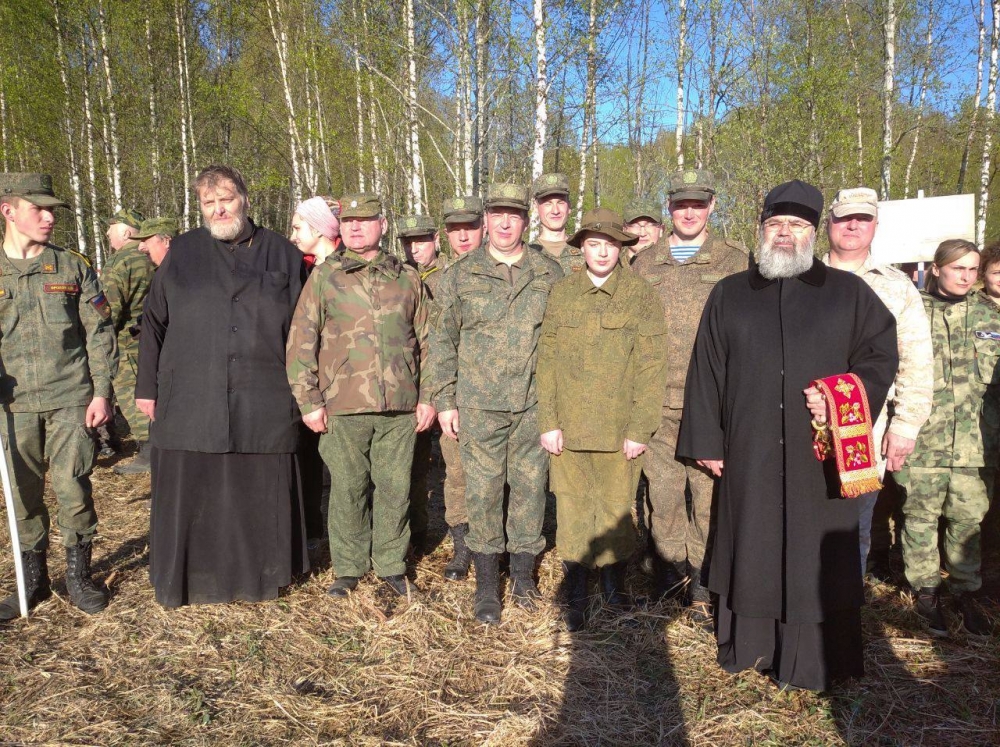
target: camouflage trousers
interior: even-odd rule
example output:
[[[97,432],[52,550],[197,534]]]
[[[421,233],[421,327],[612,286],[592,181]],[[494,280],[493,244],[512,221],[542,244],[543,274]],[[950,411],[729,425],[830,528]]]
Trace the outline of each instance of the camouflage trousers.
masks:
[[[632,506],[644,457],[628,461],[622,452],[571,451],[565,448],[559,456],[549,455],[550,487],[556,496],[557,522],[556,541],[560,557],[593,568],[628,560],[635,550],[636,534],[632,519]]]
[[[649,528],[657,555],[666,562],[680,564],[687,560],[693,569],[702,569],[710,527],[712,501],[716,480],[710,473],[693,462],[675,457],[681,410],[664,410],[660,426],[650,441],[643,468],[648,481],[648,506]],[[686,488],[690,489],[691,499],[690,514],[687,507]]]
[[[537,420],[537,405],[518,413],[469,409],[460,409],[460,450],[467,481],[466,502],[469,523],[468,546],[475,553],[499,554],[505,552],[539,554],[544,548],[545,542],[541,532],[544,515],[548,460],[547,453],[541,448]],[[504,484],[511,486],[505,521],[504,512]]]
[[[328,418],[327,432],[320,437],[319,451],[331,474],[331,482],[328,512],[328,527],[331,562],[337,576],[361,577],[371,568],[381,578],[405,573],[405,556],[410,537],[408,514],[410,479],[415,440],[416,417],[414,413],[364,413],[349,415],[335,415]],[[369,506],[368,489],[370,483],[374,483],[374,493]]]
[[[432,460],[432,439],[438,437],[445,470],[444,487],[445,521],[450,528],[468,522],[465,503],[466,480],[462,466],[458,442],[441,434],[425,432],[417,435],[411,479],[410,506],[410,518],[411,534],[421,534],[426,533],[428,522],[427,508],[429,497],[428,477]]]
[[[115,396],[118,406],[129,426],[133,437],[137,441],[148,441],[150,421],[137,407],[135,403],[135,391],[138,360],[138,349],[129,351],[122,350],[117,373],[113,383]]]
[[[922,468],[908,466],[894,476],[902,492],[903,527],[902,544],[906,578],[914,589],[939,586],[941,561],[938,548],[939,517],[946,519],[944,539],[944,565],[949,574],[948,587],[955,592],[975,591],[981,587],[981,523],[988,509],[994,481],[994,468]]]
[[[11,412],[5,409],[0,424],[10,466],[15,512],[22,551],[47,549],[50,523],[49,512],[44,502],[45,460],[48,459],[51,483],[59,508],[57,521],[65,546],[70,547],[90,539],[96,531],[97,517],[94,506],[90,476],[96,461],[96,444],[84,425],[87,407],[80,406],[41,412]]]

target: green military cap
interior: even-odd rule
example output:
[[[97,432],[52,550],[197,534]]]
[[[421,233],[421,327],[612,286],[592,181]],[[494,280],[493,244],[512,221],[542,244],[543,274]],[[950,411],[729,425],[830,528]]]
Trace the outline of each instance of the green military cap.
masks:
[[[715,194],[715,178],[713,173],[707,170],[693,169],[688,169],[675,172],[671,176],[668,196],[670,200],[682,200],[689,199],[709,201]]]
[[[537,200],[555,194],[565,195],[568,199],[570,193],[568,177],[563,173],[552,173],[543,173],[534,182],[532,191],[533,197]]]
[[[506,183],[489,184],[485,204],[486,210],[496,207],[507,207],[519,209],[527,212],[529,208],[529,189],[522,185]]]
[[[39,207],[47,208],[54,207],[70,208],[69,204],[54,196],[51,176],[47,174],[29,173],[2,173],[0,177],[0,196],[12,196],[21,198]]]
[[[101,219],[101,222],[106,226],[122,223],[128,225],[137,230],[140,228],[144,220],[143,214],[133,209],[127,209],[123,208],[110,217]]]
[[[446,225],[455,223],[472,222],[482,218],[483,212],[483,200],[477,196],[465,196],[447,199],[443,202],[443,220]]]
[[[401,238],[409,238],[432,235],[437,232],[437,224],[430,216],[422,215],[409,215],[401,217],[396,221],[396,228],[397,236]]]
[[[382,205],[380,199],[375,195],[368,193],[357,193],[347,195],[340,199],[341,207],[340,220],[351,218],[370,218],[382,215]]]
[[[663,214],[662,207],[659,202],[651,199],[638,199],[633,201],[626,205],[623,215],[624,223],[632,223],[641,218],[646,218],[651,219],[660,224],[663,224]]]
[[[638,242],[639,237],[625,231],[621,217],[612,210],[605,208],[595,208],[584,214],[580,226],[576,232],[566,243],[579,249],[585,233],[597,233],[611,238],[620,242],[624,246],[631,246]]]
[[[175,219],[167,218],[153,218],[143,221],[133,238],[137,240],[143,240],[158,235],[164,235],[172,237],[178,235],[178,224]]]

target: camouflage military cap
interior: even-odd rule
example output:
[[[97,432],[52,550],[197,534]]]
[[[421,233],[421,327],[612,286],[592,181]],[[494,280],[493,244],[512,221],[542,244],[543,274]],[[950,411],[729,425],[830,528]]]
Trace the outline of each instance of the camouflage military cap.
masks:
[[[116,224],[124,224],[138,230],[141,226],[144,220],[143,214],[136,210],[123,208],[110,217],[101,219],[101,222],[107,227]]]
[[[565,174],[552,172],[554,173],[543,173],[534,182],[532,191],[534,199],[539,200],[551,195],[558,194],[565,195],[568,199],[570,191],[568,178]]]
[[[340,219],[359,218],[372,218],[382,215],[382,203],[376,195],[368,193],[356,193],[347,195],[340,199],[341,209]]]
[[[473,222],[482,218],[483,212],[483,200],[477,196],[464,196],[445,200],[443,204],[443,220],[446,225],[467,222]]]
[[[671,201],[691,199],[710,201],[715,195],[715,181],[714,174],[708,170],[692,169],[676,171],[671,176],[668,196]]]
[[[485,205],[487,210],[497,207],[506,207],[518,209],[528,212],[529,206],[529,191],[527,187],[520,185],[507,183],[489,184]]]
[[[396,223],[396,228],[397,236],[401,238],[411,238],[432,235],[437,232],[437,224],[430,216],[420,215],[408,215],[398,219]]]
[[[175,219],[167,218],[152,218],[144,221],[133,238],[137,240],[143,240],[158,235],[164,235],[172,237],[178,235],[178,224]]]
[[[632,223],[641,218],[653,219],[658,224],[663,224],[663,214],[662,207],[659,202],[651,199],[639,199],[631,202],[626,206],[623,215],[624,223]]]
[[[69,204],[54,196],[51,176],[47,174],[27,173],[2,173],[0,177],[0,196],[12,196],[21,198],[39,207],[47,208],[54,207],[70,208]]]

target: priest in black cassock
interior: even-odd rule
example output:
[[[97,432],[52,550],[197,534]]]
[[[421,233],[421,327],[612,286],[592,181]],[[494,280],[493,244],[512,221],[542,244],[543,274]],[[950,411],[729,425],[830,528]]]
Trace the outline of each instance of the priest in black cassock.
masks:
[[[174,238],[168,256],[156,272],[142,316],[136,403],[151,420],[152,499],[150,524],[150,576],[158,602],[164,606],[272,599],[298,573],[308,569],[298,463],[295,456],[301,421],[285,375],[285,343],[296,302],[306,276],[301,253],[285,237],[256,225],[248,218],[248,194],[242,175],[230,166],[209,166],[200,173],[195,184],[205,225]]]
[[[758,250],[749,270],[720,280],[706,303],[689,368],[677,456],[694,459],[721,478],[708,588],[717,595],[716,626],[719,664],[730,673],[754,667],[781,685],[822,691],[838,680],[864,674],[860,608],[864,600],[858,542],[859,501],[842,499],[835,463],[817,461],[812,450],[811,414],[805,396],[812,380],[845,373],[855,373],[866,387],[872,413],[879,413],[898,365],[894,317],[861,278],[828,267],[813,257],[813,248],[824,199],[816,188],[797,180],[775,187],[766,197],[761,217]]]

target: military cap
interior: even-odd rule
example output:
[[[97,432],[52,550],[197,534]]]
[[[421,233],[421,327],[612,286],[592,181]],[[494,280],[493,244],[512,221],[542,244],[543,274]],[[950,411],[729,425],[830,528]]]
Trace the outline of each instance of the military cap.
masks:
[[[646,218],[654,220],[658,224],[663,224],[663,214],[662,207],[658,201],[650,199],[639,199],[633,201],[626,205],[623,216],[625,223],[632,223],[641,218]]]
[[[489,184],[485,204],[486,210],[496,207],[506,207],[518,209],[528,212],[529,206],[529,191],[527,187],[521,185],[506,183]]]
[[[127,209],[123,208],[110,217],[101,219],[102,224],[106,226],[110,226],[114,224],[124,224],[138,230],[141,226],[144,220],[143,214],[133,209]]]
[[[359,218],[372,218],[382,215],[382,203],[376,195],[368,193],[356,193],[347,195],[340,199],[341,208],[340,219]]]
[[[483,212],[483,200],[477,196],[464,196],[444,200],[443,206],[443,220],[446,225],[455,223],[472,222],[482,218]]]
[[[543,173],[534,182],[532,191],[534,199],[539,200],[554,194],[558,194],[565,195],[568,199],[570,191],[568,178],[565,174],[552,172],[554,173]]]
[[[143,221],[136,234],[132,237],[137,240],[143,240],[158,235],[164,235],[172,237],[178,235],[178,225],[176,219],[166,218],[154,218]]]
[[[639,237],[625,231],[621,218],[618,214],[608,208],[595,208],[584,214],[579,228],[567,242],[573,247],[580,248],[585,233],[597,233],[611,238],[620,242],[624,246],[630,246],[638,243]]]
[[[823,197],[821,192],[815,187],[800,180],[793,180],[774,187],[766,196],[760,220],[761,223],[776,215],[785,215],[798,217],[811,223],[814,228],[818,227],[819,219],[823,209]]]
[[[683,200],[688,199],[710,201],[715,194],[715,181],[714,174],[708,170],[694,169],[688,169],[675,172],[671,176],[668,196],[670,200]]]
[[[861,214],[877,217],[878,211],[878,195],[873,189],[862,187],[856,188],[839,190],[830,206],[829,211],[833,216],[840,218],[845,216]]]
[[[69,204],[54,196],[51,176],[47,174],[29,173],[2,173],[0,177],[0,196],[12,196],[21,198],[39,207],[47,208],[56,207],[70,208]]]
[[[430,216],[420,215],[408,215],[398,219],[396,223],[396,228],[397,236],[401,238],[409,238],[432,235],[437,232],[437,224]]]

